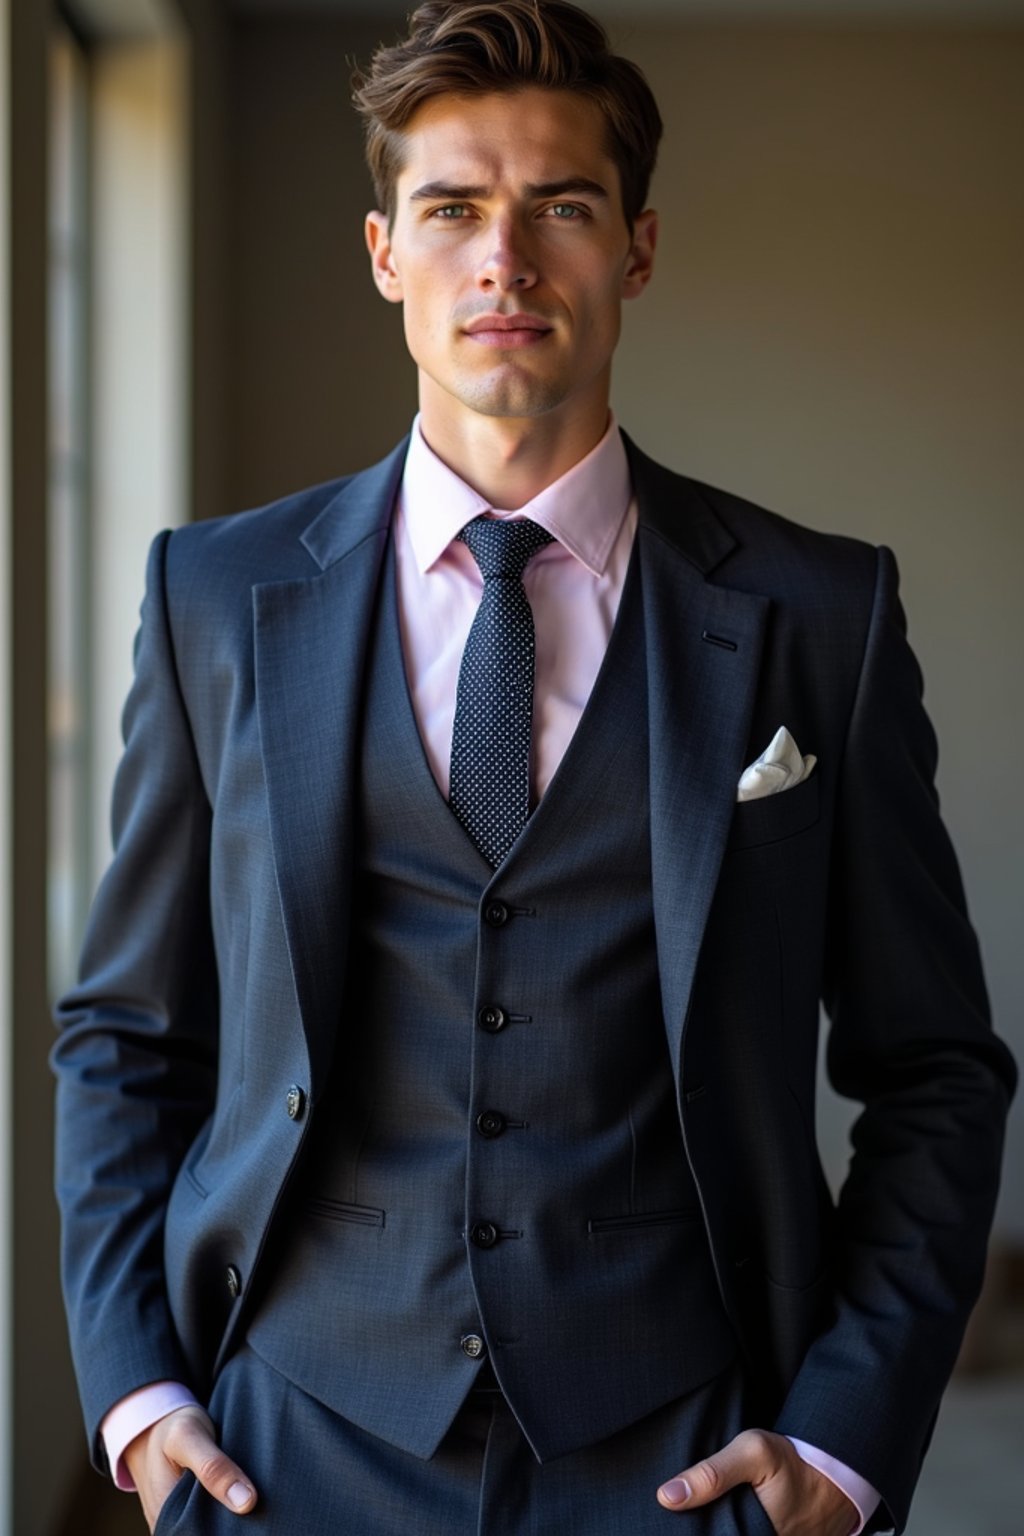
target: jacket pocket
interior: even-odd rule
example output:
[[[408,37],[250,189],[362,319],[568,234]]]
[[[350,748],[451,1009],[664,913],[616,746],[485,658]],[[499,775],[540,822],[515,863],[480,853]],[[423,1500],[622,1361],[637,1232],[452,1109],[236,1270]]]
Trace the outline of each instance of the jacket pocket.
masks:
[[[588,1219],[588,1234],[599,1235],[604,1233],[665,1226],[695,1221],[700,1218],[700,1212],[695,1208],[688,1208],[649,1213],[643,1213]]]
[[[159,1511],[152,1536],[167,1536],[176,1527],[183,1516],[191,1493],[198,1485],[193,1473],[186,1471],[181,1473],[177,1481],[173,1486]]]
[[[816,770],[810,777],[794,788],[772,795],[736,804],[726,847],[726,852],[776,842],[794,836],[814,825],[820,817],[819,777]]]
[[[381,1229],[385,1224],[385,1210],[347,1202],[338,1201],[325,1197],[310,1197],[306,1204],[312,1214],[334,1221]]]

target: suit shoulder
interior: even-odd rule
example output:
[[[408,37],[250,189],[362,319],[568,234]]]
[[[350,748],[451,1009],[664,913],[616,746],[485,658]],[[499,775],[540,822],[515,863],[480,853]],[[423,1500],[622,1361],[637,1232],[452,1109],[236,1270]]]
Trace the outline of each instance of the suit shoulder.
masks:
[[[259,506],[174,528],[168,542],[168,568],[176,573],[186,574],[193,570],[236,568],[250,581],[289,576],[297,554],[306,570],[310,561],[298,542],[304,530],[357,476],[347,475],[313,485]]]
[[[845,582],[863,580],[873,589],[877,571],[878,553],[876,546],[859,538],[816,529],[729,491],[698,481],[691,482],[737,540],[736,557],[742,562],[745,558],[761,564],[768,560],[797,574],[815,572],[824,578],[833,573]]]
[[[855,602],[872,599],[878,572],[879,554],[874,545],[860,539],[816,530],[729,490],[673,470],[647,457],[626,437],[635,487],[641,502],[641,516],[663,538],[693,560],[714,582],[789,601],[829,599],[844,592]]]
[[[197,585],[204,595],[225,596],[261,583],[306,579],[358,546],[359,542],[386,527],[401,478],[408,442],[406,437],[383,460],[357,473],[331,479],[243,512],[174,530],[167,542],[167,587],[183,594]]]

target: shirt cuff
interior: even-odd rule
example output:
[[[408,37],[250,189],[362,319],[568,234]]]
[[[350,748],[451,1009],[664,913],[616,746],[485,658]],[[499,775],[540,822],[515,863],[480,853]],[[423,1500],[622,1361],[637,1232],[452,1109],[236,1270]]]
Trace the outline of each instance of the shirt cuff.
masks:
[[[810,1444],[792,1436],[787,1436],[793,1445],[801,1459],[828,1478],[852,1503],[857,1511],[858,1523],[851,1528],[850,1536],[858,1536],[881,1502],[881,1497],[871,1484],[840,1461]]]
[[[161,1381],[141,1388],[122,1399],[106,1414],[99,1428],[115,1486],[122,1491],[136,1491],[135,1485],[122,1459],[124,1451],[133,1439],[164,1417],[181,1407],[197,1405],[197,1400],[187,1388],[173,1381]]]

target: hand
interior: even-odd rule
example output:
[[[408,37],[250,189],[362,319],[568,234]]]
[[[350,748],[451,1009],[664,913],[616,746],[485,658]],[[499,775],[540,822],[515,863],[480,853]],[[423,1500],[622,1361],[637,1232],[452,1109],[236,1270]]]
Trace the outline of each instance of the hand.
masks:
[[[749,1483],[779,1536],[850,1536],[860,1522],[856,1508],[833,1482],[804,1461],[786,1437],[756,1428],[743,1431],[718,1453],[683,1471],[658,1490],[658,1500],[666,1509],[684,1511],[708,1504],[739,1484]]]
[[[212,1422],[199,1406],[186,1406],[171,1412],[132,1440],[124,1451],[124,1460],[138,1491],[145,1517],[152,1533],[164,1503],[184,1470],[191,1470],[206,1491],[236,1515],[247,1513],[256,1504],[256,1493],[249,1479],[218,1447]]]

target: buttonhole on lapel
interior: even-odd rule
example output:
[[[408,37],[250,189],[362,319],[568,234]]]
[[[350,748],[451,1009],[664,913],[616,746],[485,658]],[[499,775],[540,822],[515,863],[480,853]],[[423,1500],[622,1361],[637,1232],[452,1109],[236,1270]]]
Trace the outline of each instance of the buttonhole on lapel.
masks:
[[[536,917],[536,908],[514,907],[511,910],[514,916],[527,917]]]
[[[533,1022],[533,1015],[523,1015],[508,1013],[506,1016],[509,1023],[529,1023]]]
[[[701,637],[703,641],[717,647],[725,649],[732,652],[736,652],[738,648],[737,644],[728,638],[716,635],[704,629]]]
[[[684,1092],[684,1102],[689,1103],[704,1096],[707,1090],[705,1085],[699,1085],[691,1090]]]

